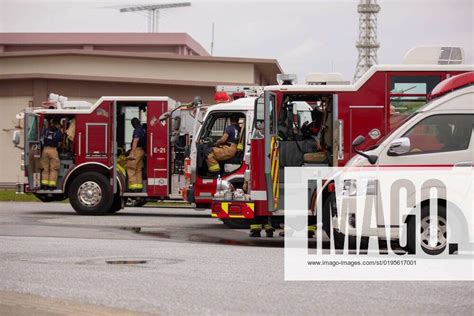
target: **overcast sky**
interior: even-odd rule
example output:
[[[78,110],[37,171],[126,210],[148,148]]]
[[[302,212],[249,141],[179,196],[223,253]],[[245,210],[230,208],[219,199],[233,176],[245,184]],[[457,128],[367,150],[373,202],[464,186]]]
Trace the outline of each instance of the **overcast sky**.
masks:
[[[352,80],[357,59],[355,43],[358,38],[358,25],[357,0],[267,1],[247,1],[225,0],[213,1],[191,0],[192,6],[188,8],[162,10],[160,14],[160,32],[187,32],[210,52],[211,26],[215,21],[215,38],[214,55],[221,56],[277,58],[285,72],[298,74],[300,83],[304,81],[305,74],[312,72],[340,71],[347,80]],[[400,63],[406,51],[417,45],[455,45],[465,47],[466,63],[473,64],[474,36],[474,0],[378,0],[381,8],[378,18],[378,38],[381,44],[378,54],[379,64]],[[156,3],[169,3],[175,0],[148,1],[144,0],[97,0],[0,0],[0,32],[147,32],[147,19],[145,13],[118,13],[120,6]]]

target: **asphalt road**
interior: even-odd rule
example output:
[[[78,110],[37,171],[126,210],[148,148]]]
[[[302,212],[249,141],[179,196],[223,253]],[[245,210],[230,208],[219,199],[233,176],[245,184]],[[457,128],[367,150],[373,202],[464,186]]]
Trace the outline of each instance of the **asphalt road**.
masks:
[[[0,203],[0,314],[55,314],[118,314],[130,312],[160,314],[350,314],[406,314],[473,314],[474,283],[468,282],[284,282],[283,263],[283,238],[257,240],[248,238],[246,230],[231,230],[209,216],[209,212],[174,208],[131,208],[112,216],[96,217],[76,216],[69,204],[21,203]],[[123,264],[129,261],[140,263],[135,265]]]

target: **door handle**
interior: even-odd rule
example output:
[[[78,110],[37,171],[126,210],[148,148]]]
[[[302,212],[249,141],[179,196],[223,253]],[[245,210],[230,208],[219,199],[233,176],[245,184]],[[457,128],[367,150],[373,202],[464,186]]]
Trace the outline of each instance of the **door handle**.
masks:
[[[454,167],[472,167],[473,165],[473,161],[465,161],[463,162],[459,162],[454,164]]]
[[[153,133],[150,133],[150,157],[153,157]]]

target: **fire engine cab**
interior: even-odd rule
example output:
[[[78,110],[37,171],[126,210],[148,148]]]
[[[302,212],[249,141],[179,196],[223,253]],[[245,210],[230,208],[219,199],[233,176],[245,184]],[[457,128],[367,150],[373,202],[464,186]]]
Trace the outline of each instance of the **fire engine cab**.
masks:
[[[186,200],[191,203],[195,203],[197,208],[209,208],[213,197],[216,191],[232,186],[234,188],[242,188],[244,181],[244,174],[247,167],[244,157],[250,155],[250,148],[249,141],[251,133],[254,113],[254,105],[258,95],[263,93],[263,88],[256,86],[218,86],[214,98],[217,104],[205,108],[205,116],[199,121],[200,127],[195,134],[191,146],[191,153],[186,164],[186,185],[183,191]],[[205,160],[213,145],[223,134],[233,115],[239,117],[240,132],[236,155],[228,160],[220,162],[221,167],[218,173],[209,171]],[[232,220],[223,219],[224,223],[231,227],[244,227],[249,224],[238,219]]]
[[[344,166],[355,153],[349,144],[359,135],[364,135],[367,140],[359,149],[363,151],[376,144],[382,137],[398,127],[413,113],[427,102],[427,97],[435,86],[446,78],[473,70],[473,65],[463,65],[441,59],[435,64],[375,65],[354,84],[332,84],[323,80],[311,80],[316,84],[296,85],[288,84],[289,78],[282,85],[265,87],[264,102],[256,102],[256,107],[251,140],[251,153],[245,158],[248,169],[246,176],[246,192],[228,189],[215,195],[212,205],[213,217],[252,218],[263,216],[282,216],[284,211],[284,187],[285,167],[295,167],[316,165],[323,166]],[[297,113],[297,104],[303,102],[311,107],[311,118],[303,119]],[[314,189],[309,189],[308,196],[315,196]],[[312,198],[307,209],[311,209]],[[444,53],[447,48],[443,48],[440,52]],[[460,49],[455,47],[449,51]]]
[[[69,101],[64,97],[52,95],[42,109],[27,109],[24,114],[24,152],[22,156],[24,162],[25,182],[20,188],[25,192],[34,194],[43,201],[54,201],[69,198],[71,204],[78,214],[97,215],[116,212],[122,209],[126,198],[166,199],[181,199],[180,189],[184,184],[184,169],[185,149],[191,140],[192,124],[182,119],[167,120],[171,110],[177,108],[176,102],[168,97],[102,97],[94,105],[81,101]],[[41,187],[40,161],[42,148],[42,134],[51,121],[59,122],[63,137],[59,151],[60,166],[56,189],[45,189]],[[132,141],[133,128],[130,121],[134,118],[138,118],[146,134],[142,172],[143,188],[140,192],[128,190],[126,166],[127,158],[126,153]],[[19,145],[19,138],[14,144]]]

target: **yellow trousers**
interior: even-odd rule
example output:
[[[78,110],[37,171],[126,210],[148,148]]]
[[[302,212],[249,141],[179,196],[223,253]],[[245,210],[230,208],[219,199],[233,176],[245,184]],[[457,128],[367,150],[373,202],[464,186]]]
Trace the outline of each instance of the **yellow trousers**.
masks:
[[[41,163],[42,173],[41,184],[44,186],[53,186],[53,187],[57,185],[58,172],[60,168],[60,164],[59,155],[57,149],[53,147],[46,146],[43,150],[40,163]]]
[[[208,166],[208,170],[212,172],[216,172],[220,171],[219,161],[221,161],[229,159],[235,156],[237,148],[237,144],[231,144],[230,146],[226,145],[225,145],[218,147],[213,147],[212,152],[208,154],[206,161],[206,162]]]
[[[133,159],[127,160],[126,166],[126,170],[128,177],[128,188],[131,190],[143,189],[142,176],[142,170],[144,165],[143,161],[144,151],[142,148],[137,148],[129,154],[135,158]]]

